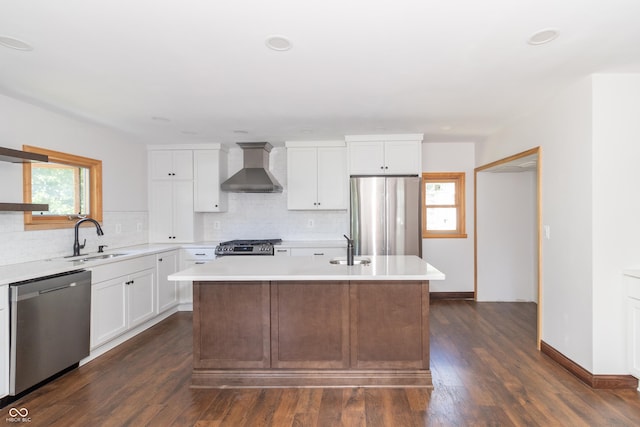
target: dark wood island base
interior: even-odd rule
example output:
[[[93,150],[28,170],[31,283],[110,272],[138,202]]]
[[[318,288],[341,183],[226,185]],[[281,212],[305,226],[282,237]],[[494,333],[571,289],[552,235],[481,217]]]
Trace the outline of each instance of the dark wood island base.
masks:
[[[227,281],[195,281],[194,286],[194,341],[192,387],[205,388],[396,387],[433,387],[429,366],[429,281]]]

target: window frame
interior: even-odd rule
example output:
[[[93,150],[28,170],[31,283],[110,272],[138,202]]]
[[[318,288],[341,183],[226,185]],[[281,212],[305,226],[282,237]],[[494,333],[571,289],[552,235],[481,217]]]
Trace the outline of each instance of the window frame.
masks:
[[[23,145],[23,151],[47,155],[50,163],[55,163],[72,166],[87,168],[89,171],[89,204],[90,214],[87,216],[101,223],[103,219],[102,200],[102,161],[95,159],[70,154],[33,146]],[[78,217],[77,215],[49,215],[45,216],[33,215],[32,211],[24,211],[24,224],[25,230],[37,230],[73,228]],[[23,164],[23,201],[26,203],[32,203],[32,164],[28,162]]]
[[[467,238],[466,229],[466,217],[465,202],[466,198],[465,185],[465,172],[426,172],[422,174],[422,194],[423,198],[422,209],[422,238]],[[427,208],[457,208],[457,222],[455,230],[427,230]],[[451,205],[427,205],[426,198],[426,184],[434,182],[451,182],[455,184],[455,203]]]

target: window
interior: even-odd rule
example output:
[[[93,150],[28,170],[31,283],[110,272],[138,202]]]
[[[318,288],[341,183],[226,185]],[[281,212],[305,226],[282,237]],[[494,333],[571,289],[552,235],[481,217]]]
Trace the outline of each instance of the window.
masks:
[[[49,205],[49,211],[43,212],[24,212],[25,230],[64,228],[73,227],[79,215],[90,217],[98,221],[102,221],[102,161],[30,146],[23,146],[24,151],[48,155],[49,163],[23,163],[23,198],[25,203],[45,203]]]
[[[461,172],[449,172],[445,173],[423,173],[423,193],[424,197],[423,212],[423,238],[466,238],[465,225],[465,174]]]

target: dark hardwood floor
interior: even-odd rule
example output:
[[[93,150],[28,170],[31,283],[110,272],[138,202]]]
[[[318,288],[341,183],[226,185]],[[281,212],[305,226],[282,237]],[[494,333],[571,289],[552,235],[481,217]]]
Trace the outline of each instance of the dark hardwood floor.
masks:
[[[28,408],[31,426],[301,426],[499,426],[625,426],[640,425],[640,394],[634,390],[592,390],[535,349],[535,305],[530,303],[483,303],[439,300],[431,304],[431,366],[435,389],[281,389],[207,390],[190,388],[191,350],[191,313],[178,313],[112,351],[48,384],[4,408],[5,415],[11,407]]]

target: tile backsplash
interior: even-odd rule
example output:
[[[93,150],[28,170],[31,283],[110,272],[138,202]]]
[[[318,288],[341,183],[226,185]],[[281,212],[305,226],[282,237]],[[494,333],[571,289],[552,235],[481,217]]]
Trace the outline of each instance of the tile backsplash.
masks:
[[[283,193],[229,193],[229,206],[227,212],[204,214],[204,241],[219,241],[243,238],[281,238],[287,240],[343,240],[342,235],[349,232],[349,219],[346,211],[288,211],[287,206],[287,191],[286,148],[275,146],[270,154],[270,170],[284,188]],[[230,176],[242,167],[242,151],[238,149],[230,149],[228,157]]]
[[[5,265],[71,255],[73,250],[74,229],[66,229],[35,231],[23,231],[23,214],[18,212],[1,212],[0,217],[0,237],[2,241],[0,248],[0,265]],[[81,242],[86,238],[86,252],[96,252],[98,245],[107,245],[111,249],[147,243],[148,239],[148,212],[104,212],[103,214],[103,226],[104,236],[98,236],[94,227],[82,227],[79,236]]]

